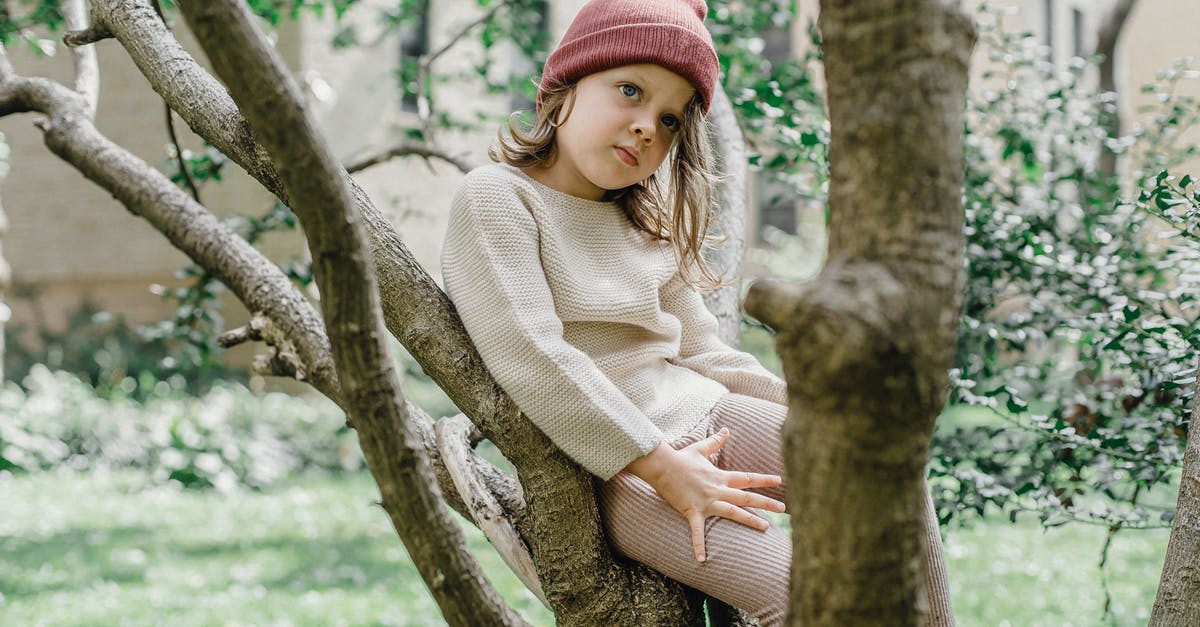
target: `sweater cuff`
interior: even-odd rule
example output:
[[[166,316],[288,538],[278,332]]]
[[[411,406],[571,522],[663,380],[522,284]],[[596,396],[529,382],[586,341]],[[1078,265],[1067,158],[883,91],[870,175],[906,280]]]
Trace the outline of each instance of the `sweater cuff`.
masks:
[[[659,429],[655,428],[653,432],[642,433],[627,441],[624,446],[614,447],[601,447],[606,450],[593,450],[576,460],[587,470],[604,481],[608,481],[632,462],[656,449],[665,438]]]

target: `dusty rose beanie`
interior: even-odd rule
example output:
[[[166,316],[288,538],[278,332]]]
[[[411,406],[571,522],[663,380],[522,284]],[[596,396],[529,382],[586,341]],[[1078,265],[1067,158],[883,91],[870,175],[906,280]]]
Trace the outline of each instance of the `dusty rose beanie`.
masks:
[[[703,23],[707,13],[705,0],[591,0],[582,8],[545,64],[539,90],[539,104],[542,91],[569,83],[590,74],[620,66],[641,63],[654,63],[679,74],[693,85],[702,99],[705,113],[709,110],[719,71],[718,61],[710,35]]]

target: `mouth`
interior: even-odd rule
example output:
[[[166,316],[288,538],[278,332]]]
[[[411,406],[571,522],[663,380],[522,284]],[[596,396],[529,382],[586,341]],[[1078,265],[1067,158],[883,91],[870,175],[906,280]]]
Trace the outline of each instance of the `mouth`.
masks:
[[[633,167],[637,167],[639,163],[639,154],[631,149],[622,146],[618,146],[614,149],[617,154],[619,159],[627,165]]]

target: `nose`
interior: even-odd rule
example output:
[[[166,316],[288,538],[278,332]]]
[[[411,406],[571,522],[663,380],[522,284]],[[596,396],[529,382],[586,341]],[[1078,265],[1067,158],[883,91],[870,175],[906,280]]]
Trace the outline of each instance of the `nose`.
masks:
[[[655,135],[654,123],[642,119],[638,119],[633,122],[630,128],[631,133],[637,138],[638,143],[643,144],[648,146],[654,141]]]

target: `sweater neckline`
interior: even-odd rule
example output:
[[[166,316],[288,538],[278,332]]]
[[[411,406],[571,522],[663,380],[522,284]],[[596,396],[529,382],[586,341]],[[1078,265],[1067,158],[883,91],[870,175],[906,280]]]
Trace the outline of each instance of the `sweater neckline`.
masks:
[[[582,198],[566,193],[548,186],[532,177],[521,168],[507,164],[501,164],[529,182],[542,194],[559,202],[569,203],[579,207],[604,208],[610,209],[619,207],[614,201],[599,201]]]

